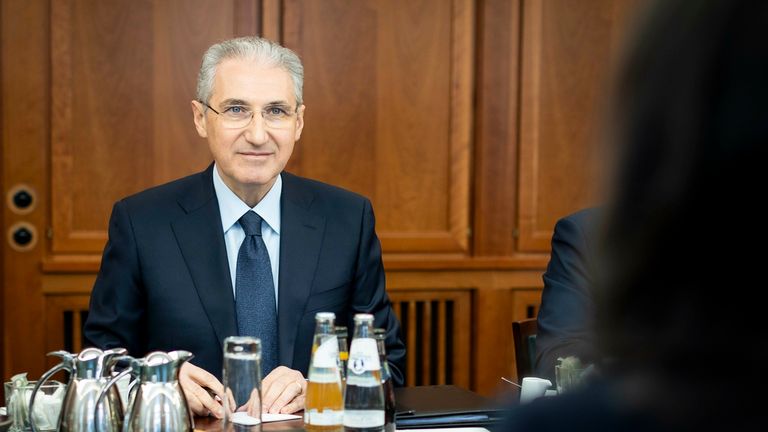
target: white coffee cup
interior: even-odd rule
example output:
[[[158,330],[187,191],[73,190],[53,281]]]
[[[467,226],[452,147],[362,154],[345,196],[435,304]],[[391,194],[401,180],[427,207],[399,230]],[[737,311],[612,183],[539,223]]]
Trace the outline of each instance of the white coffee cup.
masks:
[[[522,387],[520,393],[520,403],[527,403],[537,398],[544,396],[548,388],[552,386],[551,380],[535,377],[524,377],[522,381]]]

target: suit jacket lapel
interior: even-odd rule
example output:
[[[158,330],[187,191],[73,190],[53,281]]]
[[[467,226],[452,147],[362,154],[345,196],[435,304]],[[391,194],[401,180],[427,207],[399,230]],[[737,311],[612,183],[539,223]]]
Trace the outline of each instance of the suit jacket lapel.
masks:
[[[293,365],[294,351],[299,322],[311,291],[325,227],[325,216],[311,213],[310,208],[314,197],[312,193],[300,184],[300,179],[283,171],[283,189],[281,199],[281,216],[280,259],[278,287],[278,319],[280,364],[289,366]]]
[[[219,347],[223,346],[224,338],[237,334],[237,328],[234,301],[219,208],[212,182],[212,174],[213,164],[207,170],[200,174],[200,186],[179,198],[179,204],[187,212],[185,216],[172,223],[172,227],[203,307],[219,341]]]

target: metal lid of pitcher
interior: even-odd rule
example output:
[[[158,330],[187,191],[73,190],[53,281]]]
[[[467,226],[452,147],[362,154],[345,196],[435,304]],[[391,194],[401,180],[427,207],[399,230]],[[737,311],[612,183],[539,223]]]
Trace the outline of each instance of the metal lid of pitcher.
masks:
[[[141,382],[173,382],[177,380],[180,369],[184,362],[190,360],[194,355],[190,352],[182,350],[167,352],[157,351],[147,354],[141,362],[139,377]]]
[[[87,348],[83,350],[74,358],[73,363],[74,374],[76,379],[97,379],[103,377],[108,376],[114,363],[116,357],[126,354],[127,350],[123,348],[116,348],[103,351],[97,348]]]

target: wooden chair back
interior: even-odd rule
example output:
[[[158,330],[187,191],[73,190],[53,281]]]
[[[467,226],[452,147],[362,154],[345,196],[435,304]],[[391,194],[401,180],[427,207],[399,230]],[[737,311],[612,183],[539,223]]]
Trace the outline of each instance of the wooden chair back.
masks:
[[[534,375],[534,368],[536,351],[535,346],[537,327],[537,322],[536,318],[530,318],[513,322],[512,328],[515,356],[515,368],[517,376],[517,382],[521,381],[523,377]]]

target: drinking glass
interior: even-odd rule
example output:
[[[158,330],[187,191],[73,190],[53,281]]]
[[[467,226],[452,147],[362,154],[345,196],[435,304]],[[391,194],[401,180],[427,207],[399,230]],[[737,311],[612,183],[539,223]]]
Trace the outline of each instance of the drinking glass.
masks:
[[[55,431],[57,426],[66,387],[62,382],[51,380],[41,386],[35,402],[35,411],[34,415],[36,424],[40,431]],[[29,411],[29,399],[37,381],[31,381],[24,385],[17,388],[12,382],[4,382],[5,403],[8,417],[12,419],[11,431],[31,431],[28,415]]]
[[[556,365],[555,370],[557,393],[560,394],[566,393],[578,388],[582,385],[585,368],[565,368],[560,365]]]
[[[226,397],[223,403],[226,423],[251,424],[261,423],[261,341],[257,338],[246,336],[235,336],[224,339],[224,352],[222,380]]]

